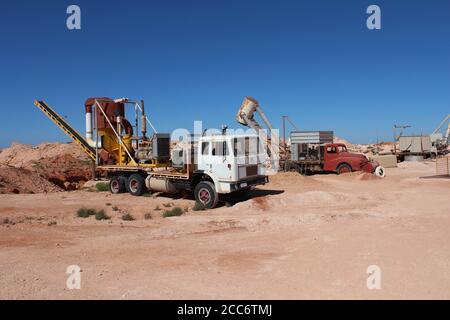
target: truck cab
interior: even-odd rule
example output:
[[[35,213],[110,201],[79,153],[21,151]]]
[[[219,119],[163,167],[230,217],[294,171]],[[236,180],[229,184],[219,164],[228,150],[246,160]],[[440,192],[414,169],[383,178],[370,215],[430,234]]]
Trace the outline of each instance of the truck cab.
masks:
[[[288,169],[294,168],[301,173],[328,172],[335,172],[339,174],[355,171],[362,171],[372,173],[379,169],[378,175],[384,176],[384,169],[376,162],[371,162],[364,154],[349,152],[345,144],[339,143],[298,143],[291,145],[291,159],[288,163]]]
[[[268,182],[268,179],[265,173],[263,149],[258,135],[231,135],[224,134],[218,135],[203,136],[199,139],[196,154],[197,169],[193,173],[198,176],[202,176],[202,180],[206,179],[213,183],[215,193],[220,194],[242,191],[248,191],[251,187]],[[204,204],[206,198],[195,192],[196,199]],[[207,195],[204,191],[203,196]]]
[[[374,172],[379,163],[370,162],[365,155],[357,153],[353,153],[348,151],[346,145],[341,143],[336,143],[334,144],[326,144],[320,148],[323,150],[323,171],[329,171],[336,172],[339,174],[354,171]]]

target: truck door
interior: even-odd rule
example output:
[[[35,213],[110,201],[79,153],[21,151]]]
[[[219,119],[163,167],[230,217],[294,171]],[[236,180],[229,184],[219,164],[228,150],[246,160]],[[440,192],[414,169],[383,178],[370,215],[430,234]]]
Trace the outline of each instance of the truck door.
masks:
[[[208,172],[211,172],[212,168],[212,158],[211,153],[210,142],[208,141],[203,141],[199,147],[197,160],[198,162],[198,169],[201,170]]]
[[[339,156],[337,147],[333,145],[325,145],[324,164],[324,171],[335,171],[337,163],[337,161]]]
[[[224,141],[212,141],[211,146],[211,150],[212,170],[215,176],[220,180],[232,180],[232,173],[231,168],[233,167],[231,162],[232,158],[230,155],[230,147],[225,139]]]

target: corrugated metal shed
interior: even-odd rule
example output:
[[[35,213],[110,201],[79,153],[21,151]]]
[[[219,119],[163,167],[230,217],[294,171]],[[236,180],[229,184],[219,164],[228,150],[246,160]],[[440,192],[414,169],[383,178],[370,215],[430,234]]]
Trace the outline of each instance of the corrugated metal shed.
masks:
[[[290,134],[290,140],[291,144],[316,144],[333,143],[333,131],[292,131]]]

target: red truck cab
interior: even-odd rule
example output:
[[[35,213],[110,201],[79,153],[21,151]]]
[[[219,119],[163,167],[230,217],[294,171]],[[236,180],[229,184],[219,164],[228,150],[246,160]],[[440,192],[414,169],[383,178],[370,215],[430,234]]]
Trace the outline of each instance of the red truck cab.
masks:
[[[370,162],[365,155],[362,154],[349,152],[345,144],[339,143],[334,143],[332,144],[326,144],[321,147],[321,152],[323,155],[323,170],[326,171],[336,172],[339,174],[354,171],[362,171],[366,172],[373,173],[379,164],[375,162]]]

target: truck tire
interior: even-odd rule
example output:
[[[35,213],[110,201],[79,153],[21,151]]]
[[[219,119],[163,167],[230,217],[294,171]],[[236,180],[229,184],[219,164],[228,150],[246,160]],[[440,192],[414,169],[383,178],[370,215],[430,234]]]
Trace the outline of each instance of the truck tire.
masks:
[[[139,196],[143,194],[146,188],[145,185],[145,181],[143,177],[141,175],[137,174],[133,174],[128,178],[127,187],[127,188],[130,194],[135,196]]]
[[[203,181],[199,183],[198,183],[195,188],[194,193],[196,201],[197,201],[202,204],[205,208],[211,209],[215,207],[217,207],[216,206],[218,202],[218,195],[216,191],[213,183],[209,181]]]
[[[113,194],[117,194],[124,193],[126,190],[126,178],[123,176],[115,176],[110,179],[109,188],[111,193]]]
[[[337,168],[337,173],[340,174],[351,172],[352,172],[352,169],[350,165],[343,163],[344,164],[340,164]]]
[[[385,177],[385,171],[384,167],[380,166],[378,166],[375,170],[375,172],[374,172],[376,176],[383,178]]]

